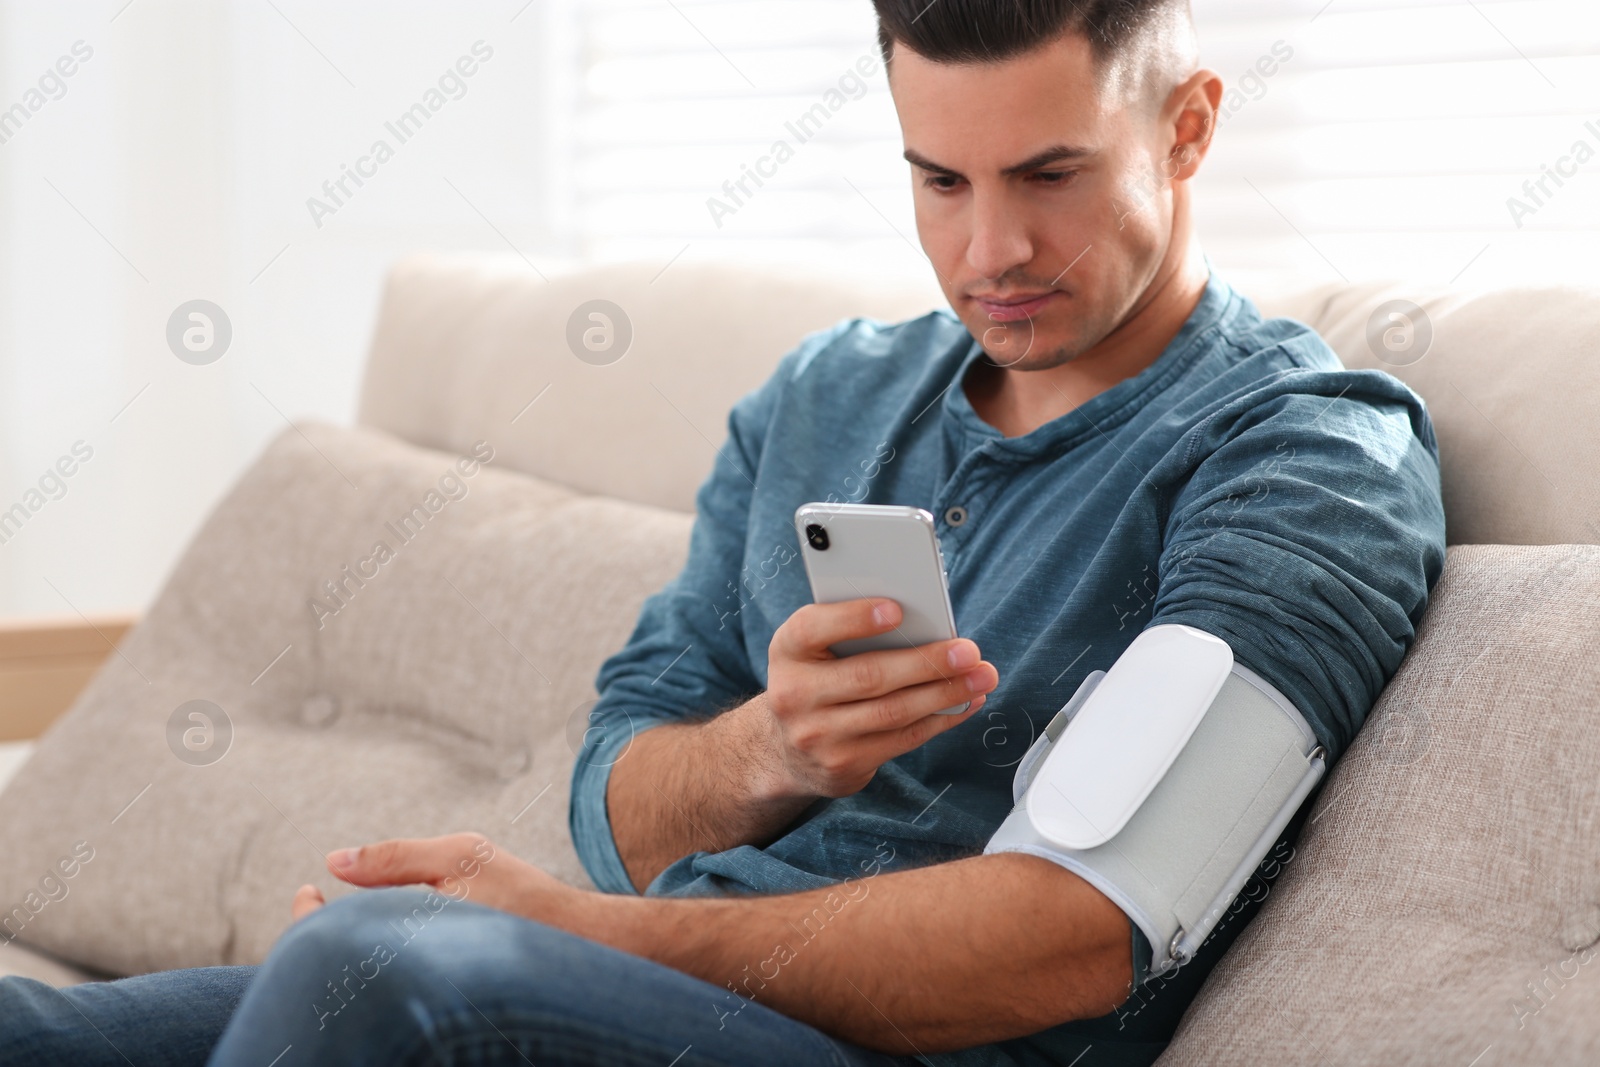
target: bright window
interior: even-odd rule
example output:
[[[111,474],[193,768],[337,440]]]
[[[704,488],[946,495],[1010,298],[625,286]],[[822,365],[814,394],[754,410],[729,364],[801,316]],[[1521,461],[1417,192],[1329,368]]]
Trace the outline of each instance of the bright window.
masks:
[[[1244,285],[1394,277],[1467,285],[1565,282],[1595,275],[1599,259],[1588,252],[1600,220],[1600,10],[1593,0],[1332,0],[1195,0],[1204,60],[1230,83],[1227,119],[1197,187],[1203,237],[1214,260]],[[682,251],[918,269],[907,166],[899,158],[899,131],[876,55],[872,6],[865,0],[591,0],[577,5],[582,73],[571,130],[573,238],[582,255],[670,257]],[[876,70],[863,97],[849,100],[803,145],[787,126],[816,103],[864,56]],[[781,138],[795,147],[794,156],[749,199],[736,206],[721,184],[738,178]],[[713,196],[735,209],[713,218]]]
[[[387,265],[417,249],[500,253],[550,272],[599,259],[745,258],[760,264],[933,279],[916,243],[909,171],[878,57],[871,0],[340,0],[225,0],[185,4],[0,0],[0,111],[22,103],[0,135],[0,510],[21,498],[80,440],[95,451],[69,488],[0,547],[0,615],[108,610],[144,605],[197,525],[252,457],[292,419],[352,420],[377,297]],[[1600,217],[1600,3],[1581,0],[1195,0],[1205,59],[1238,91],[1197,187],[1202,234],[1213,260],[1247,291],[1383,278],[1478,287],[1600,281],[1593,248]],[[175,307],[199,297],[222,305],[233,322],[227,358],[201,369],[174,359],[163,333]],[[434,118],[402,142],[386,130],[458,64],[478,54]],[[364,162],[383,137],[395,139],[393,157]],[[349,167],[367,175],[329,199]]]

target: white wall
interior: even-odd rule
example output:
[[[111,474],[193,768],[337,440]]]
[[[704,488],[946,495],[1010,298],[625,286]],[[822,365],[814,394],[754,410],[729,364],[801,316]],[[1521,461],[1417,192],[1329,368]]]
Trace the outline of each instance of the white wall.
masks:
[[[12,105],[78,40],[93,54],[0,148],[0,511],[19,501],[80,440],[94,455],[0,550],[0,615],[94,612],[146,606],[188,537],[245,464],[292,419],[353,420],[363,354],[386,264],[418,248],[506,250],[508,240],[554,269],[563,246],[548,224],[544,98],[552,7],[542,2],[469,5],[166,0],[63,5],[0,2],[0,108]],[[176,359],[165,341],[167,318],[178,305],[197,297],[220,304],[233,323],[232,345],[219,362],[195,367]],[[383,126],[415,102],[479,40],[493,53],[412,139],[401,145]],[[305,203],[382,136],[395,145],[394,158],[319,227]]]
[[[546,271],[598,258],[727,257],[923,274],[894,114],[880,71],[749,205],[716,226],[705,203],[875,45],[869,0],[408,0],[111,0],[76,3],[0,0],[0,109],[12,107],[79,40],[94,54],[0,146],[0,513],[19,501],[80,440],[94,455],[0,550],[0,616],[138,609],[147,604],[186,540],[240,470],[289,419],[353,420],[362,359],[386,265],[415,249],[477,249],[522,255]],[[1279,44],[1294,54],[1240,99],[1199,182],[1200,214],[1212,259],[1247,289],[1383,276],[1475,286],[1599,281],[1600,161],[1586,166],[1518,228],[1506,202],[1585,137],[1600,147],[1600,4],[1580,0],[1195,0],[1207,61],[1234,82]],[[184,364],[166,347],[166,321],[178,304],[200,297],[223,306],[234,327],[228,354],[208,367]],[[494,55],[403,145],[384,129],[480,40]],[[318,226],[306,204],[382,136],[395,155]]]

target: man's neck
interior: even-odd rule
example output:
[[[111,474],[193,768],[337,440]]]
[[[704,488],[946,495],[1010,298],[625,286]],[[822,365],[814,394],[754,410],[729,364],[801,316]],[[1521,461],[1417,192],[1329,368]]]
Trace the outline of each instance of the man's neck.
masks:
[[[1021,370],[997,367],[981,359],[973,364],[962,386],[978,416],[1008,437],[1019,437],[1069,412],[1118,383],[1139,374],[1157,360],[1190,317],[1205,291],[1209,273],[1198,245],[1190,243],[1186,254],[1167,262],[1127,319],[1100,343],[1072,361],[1044,370]]]

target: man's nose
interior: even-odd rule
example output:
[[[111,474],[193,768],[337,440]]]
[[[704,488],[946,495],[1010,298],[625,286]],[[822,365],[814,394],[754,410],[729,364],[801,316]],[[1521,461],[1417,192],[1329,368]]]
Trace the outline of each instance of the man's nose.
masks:
[[[1017,267],[1027,265],[1034,258],[1027,217],[1002,193],[974,193],[967,258],[970,267],[980,276],[987,279],[998,279]]]

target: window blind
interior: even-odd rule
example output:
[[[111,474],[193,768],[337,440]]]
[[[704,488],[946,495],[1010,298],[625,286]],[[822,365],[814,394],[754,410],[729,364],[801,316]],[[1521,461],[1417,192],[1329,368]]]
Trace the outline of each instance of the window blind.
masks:
[[[1213,260],[1244,284],[1353,280],[1388,277],[1471,286],[1594,280],[1600,260],[1590,252],[1600,223],[1600,4],[1576,0],[1195,0],[1203,60],[1229,84],[1217,140],[1195,188],[1202,235]],[[567,216],[578,256],[671,258],[686,251],[925,273],[915,236],[908,167],[901,159],[899,130],[877,55],[872,5],[864,0],[571,0],[578,84],[572,99]]]
[[[1239,90],[1196,187],[1202,231],[1213,258],[1265,283],[1276,277],[1316,281],[1392,278],[1468,286],[1598,281],[1593,244],[1600,224],[1600,6],[1584,0],[1334,1],[1203,0],[1197,4],[1206,61]]]

